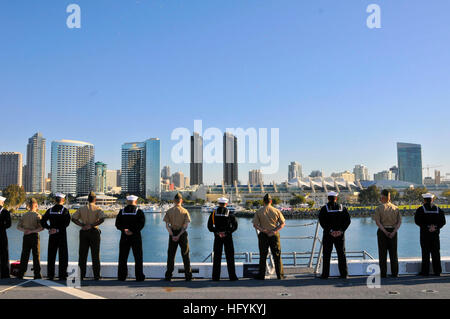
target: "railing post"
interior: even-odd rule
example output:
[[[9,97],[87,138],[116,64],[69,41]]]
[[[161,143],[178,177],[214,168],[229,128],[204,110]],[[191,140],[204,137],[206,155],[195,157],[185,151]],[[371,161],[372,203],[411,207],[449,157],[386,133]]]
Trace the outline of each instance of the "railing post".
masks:
[[[314,253],[315,251],[316,242],[318,238],[319,228],[319,222],[317,222],[316,227],[315,234],[313,242],[313,244],[311,252],[309,264],[309,268],[312,268],[313,264]]]
[[[297,266],[296,256],[296,252],[294,250],[293,254],[294,262],[294,266]]]

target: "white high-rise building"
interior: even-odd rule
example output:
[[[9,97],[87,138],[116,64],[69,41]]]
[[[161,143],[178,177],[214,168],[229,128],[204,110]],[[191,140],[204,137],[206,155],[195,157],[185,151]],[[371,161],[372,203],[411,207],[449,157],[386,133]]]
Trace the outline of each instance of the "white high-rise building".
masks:
[[[289,181],[297,178],[301,179],[302,177],[302,167],[300,163],[296,162],[291,162],[288,168],[288,179]]]
[[[250,185],[259,185],[263,184],[263,181],[262,174],[261,170],[257,169],[258,170],[250,170],[249,173],[249,181]]]
[[[37,133],[28,140],[26,159],[26,168],[23,174],[25,178],[24,188],[26,192],[41,193],[45,191],[45,163],[46,141],[43,137],[41,133]]]
[[[0,155],[0,191],[7,187],[11,185],[15,185],[22,186],[23,161],[22,154],[18,152],[2,152]]]
[[[370,180],[369,172],[367,167],[363,165],[355,165],[353,172],[355,176],[355,180]]]
[[[51,147],[51,192],[54,193],[60,192],[65,194],[69,194],[73,196],[84,196],[95,189],[95,164],[94,160],[95,154],[94,145],[86,142],[69,140],[61,140],[59,141],[53,141]]]

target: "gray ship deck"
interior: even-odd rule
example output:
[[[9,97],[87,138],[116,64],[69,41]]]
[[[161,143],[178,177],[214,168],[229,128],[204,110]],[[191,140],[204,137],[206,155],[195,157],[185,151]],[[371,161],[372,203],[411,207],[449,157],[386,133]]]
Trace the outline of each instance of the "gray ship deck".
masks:
[[[171,282],[167,282],[157,279],[149,279],[144,282],[136,282],[132,280],[121,282],[111,279],[96,281],[84,280],[80,289],[65,287],[65,282],[41,281],[10,279],[0,280],[0,299],[90,299],[94,298],[119,299],[242,299],[342,299],[392,299],[415,298],[419,299],[438,298],[450,298],[450,275],[423,277],[408,275],[397,278],[390,278],[382,279],[380,288],[370,288],[366,286],[367,276],[351,277],[347,280],[335,278],[322,280],[309,275],[287,276],[286,280],[267,279],[263,281],[243,279],[237,282],[231,282],[227,280],[216,282],[204,279],[198,279],[191,282],[186,282],[181,279],[176,279]]]

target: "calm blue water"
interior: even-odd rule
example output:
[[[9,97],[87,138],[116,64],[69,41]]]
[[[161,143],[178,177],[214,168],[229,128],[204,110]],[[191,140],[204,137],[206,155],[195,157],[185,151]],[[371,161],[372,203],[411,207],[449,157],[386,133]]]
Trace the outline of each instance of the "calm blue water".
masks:
[[[144,261],[151,262],[165,262],[167,257],[168,235],[161,214],[146,214],[146,225],[142,233],[144,253]],[[346,234],[346,251],[366,250],[377,259],[377,243],[376,236],[377,226],[371,218],[354,218]],[[192,210],[191,215],[192,221],[188,229],[191,253],[191,261],[200,262],[212,251],[213,241],[213,235],[208,231],[206,226],[209,215]],[[414,223],[413,217],[404,217],[399,233],[399,247],[398,252],[400,257],[417,257],[421,255],[419,241],[419,229]],[[101,254],[101,261],[118,261],[118,245],[121,233],[114,227],[115,219],[106,219],[104,223],[100,226],[102,231]],[[239,228],[234,234],[235,252],[258,252],[257,237],[251,219],[238,218]],[[20,259],[23,234],[16,229],[18,221],[14,221],[12,226],[8,231],[10,259]],[[72,223],[68,229],[69,260],[78,261],[78,249],[79,227]],[[311,249],[312,240],[282,239],[282,251],[307,251]],[[314,236],[315,226],[296,228],[284,228],[281,232],[281,236]],[[441,229],[441,256],[450,256],[450,225]],[[40,233],[41,239],[41,260],[47,260],[48,233],[44,231]],[[287,225],[295,225],[309,223],[316,220],[287,220]],[[182,262],[181,258],[177,252],[177,261]],[[133,260],[131,251],[129,261]],[[447,224],[449,220],[447,215]]]

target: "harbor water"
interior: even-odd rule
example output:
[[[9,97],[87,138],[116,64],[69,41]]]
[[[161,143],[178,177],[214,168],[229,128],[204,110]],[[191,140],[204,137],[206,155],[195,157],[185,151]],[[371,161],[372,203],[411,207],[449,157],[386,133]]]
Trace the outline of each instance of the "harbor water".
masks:
[[[163,221],[163,214],[146,214],[146,225],[142,232],[144,262],[165,262],[167,257],[168,234]],[[198,210],[190,210],[192,222],[188,228],[191,262],[201,262],[211,253],[213,245],[213,234],[208,231],[207,226],[208,214],[202,213]],[[350,226],[346,233],[346,251],[358,251],[365,250],[376,258],[378,253],[376,233],[377,227],[372,218],[353,218]],[[404,217],[399,233],[398,250],[399,257],[417,257],[421,256],[419,240],[419,228],[415,225],[413,217]],[[100,227],[101,231],[101,261],[117,262],[120,233],[115,227],[115,219],[107,219]],[[239,228],[233,235],[236,252],[258,252],[258,244],[256,234],[252,224],[252,220],[248,218],[238,218]],[[20,260],[23,233],[17,230],[17,221],[13,221],[11,228],[7,230],[9,242],[10,260]],[[312,240],[282,239],[282,252],[295,252],[310,251],[312,244]],[[79,227],[72,223],[68,229],[69,261],[78,261],[78,253]],[[281,232],[281,237],[306,236],[314,236],[315,225],[306,227],[286,227]],[[450,256],[450,224],[441,229],[441,256]],[[47,260],[48,232],[45,230],[40,233],[41,243],[41,260]],[[318,221],[314,219],[304,219],[298,220],[290,219],[286,221],[287,226],[305,224]],[[175,261],[182,262],[179,250]],[[131,250],[129,260],[133,261]],[[449,220],[447,215],[447,224]]]

